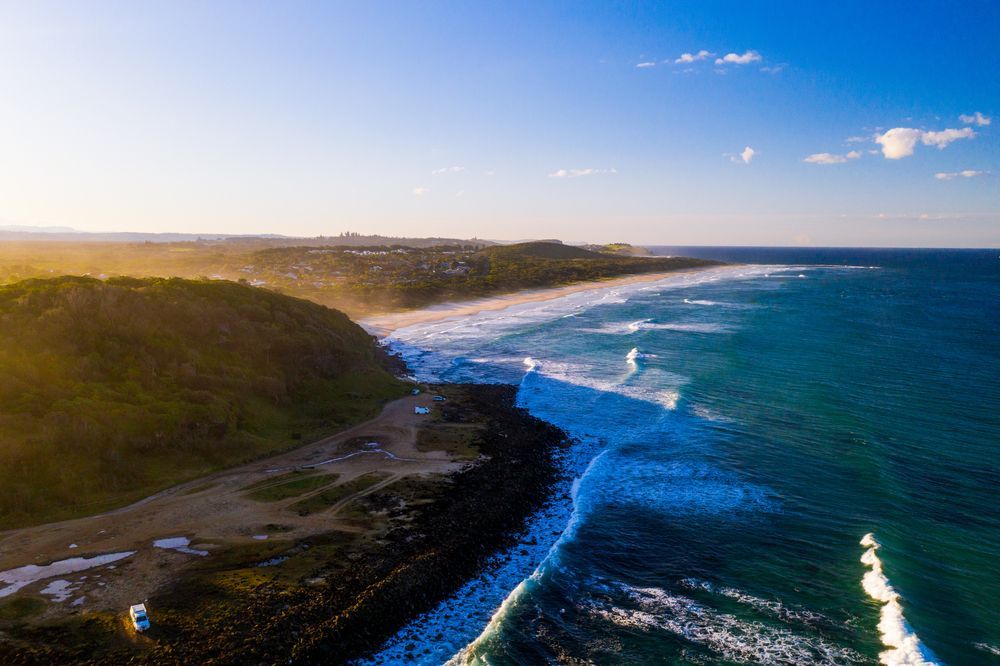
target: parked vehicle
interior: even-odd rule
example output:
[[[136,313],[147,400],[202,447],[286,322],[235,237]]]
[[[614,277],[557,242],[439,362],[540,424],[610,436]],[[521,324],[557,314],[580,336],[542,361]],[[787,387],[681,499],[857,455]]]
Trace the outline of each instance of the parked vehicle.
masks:
[[[131,606],[129,610],[129,616],[134,627],[139,632],[143,632],[149,629],[150,625],[146,609],[144,604],[137,604]]]

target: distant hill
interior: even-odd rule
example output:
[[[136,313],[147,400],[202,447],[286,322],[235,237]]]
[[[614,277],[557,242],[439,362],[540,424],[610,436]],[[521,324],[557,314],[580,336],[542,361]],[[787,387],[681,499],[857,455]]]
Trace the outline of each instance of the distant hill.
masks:
[[[496,246],[488,248],[481,253],[489,257],[509,259],[530,257],[534,258],[563,260],[568,259],[590,259],[605,258],[601,254],[586,249],[554,242],[542,241],[534,241],[510,245]]]
[[[0,529],[113,508],[170,485],[319,436],[374,415],[386,400],[401,395],[406,389],[384,368],[384,357],[370,336],[341,313],[314,303],[234,283],[165,279],[59,277],[28,280],[0,287],[0,489]]]
[[[582,247],[594,252],[624,256],[649,257],[654,256],[652,252],[644,247],[619,242],[601,245],[589,244]]]
[[[201,234],[167,232],[161,233],[129,232],[85,232],[66,227],[34,227],[22,225],[0,225],[0,241],[19,241],[109,243],[199,243],[210,245],[255,245],[261,247],[284,247],[308,245],[315,246],[348,246],[352,247],[389,245],[422,248],[444,245],[458,245],[476,247],[488,247],[495,242],[479,239],[458,239],[434,237],[416,238],[345,233],[334,236],[300,237],[275,234],[246,234],[242,235],[205,233]]]

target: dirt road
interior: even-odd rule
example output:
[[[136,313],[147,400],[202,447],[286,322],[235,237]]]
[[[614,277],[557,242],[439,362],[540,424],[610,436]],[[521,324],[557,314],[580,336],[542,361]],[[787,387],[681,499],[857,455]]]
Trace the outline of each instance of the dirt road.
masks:
[[[82,609],[120,610],[147,597],[182,567],[221,548],[275,537],[290,540],[337,530],[358,531],[357,525],[338,517],[338,510],[355,497],[372,492],[404,476],[455,471],[467,463],[457,461],[443,451],[418,451],[416,444],[418,426],[434,416],[414,414],[414,406],[434,407],[431,395],[423,394],[391,402],[377,418],[331,437],[273,457],[217,473],[163,491],[121,509],[98,515],[0,533],[0,603],[13,594],[41,595],[52,601],[42,616],[47,618]],[[259,497],[286,483],[295,469],[302,474],[290,478],[317,477],[307,490],[285,498],[272,494],[263,502]],[[322,492],[338,494],[337,503],[303,515],[288,507]],[[85,560],[37,570],[26,565],[44,566],[71,558],[108,556],[136,551],[107,564],[92,566]],[[357,479],[371,473],[381,473],[378,482],[367,486]],[[26,580],[33,581],[11,591]],[[353,483],[340,491],[332,490]]]

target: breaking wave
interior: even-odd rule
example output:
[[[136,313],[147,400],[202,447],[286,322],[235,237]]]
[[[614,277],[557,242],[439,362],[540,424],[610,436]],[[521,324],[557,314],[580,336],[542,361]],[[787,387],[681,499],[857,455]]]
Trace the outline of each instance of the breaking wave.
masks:
[[[648,632],[665,632],[705,648],[725,660],[736,663],[809,665],[816,664],[844,665],[869,663],[866,657],[852,649],[834,644],[821,637],[802,635],[784,627],[777,627],[741,618],[713,609],[683,595],[672,594],[660,588],[610,585],[609,592],[625,595],[622,603],[592,600],[587,609],[593,616],[622,627]]]
[[[593,377],[588,371],[592,370],[592,366],[581,364],[551,361],[542,361],[528,356],[523,362],[529,373],[534,373],[563,383],[590,389],[602,393],[617,395],[631,399],[652,404],[672,411],[676,409],[680,396],[680,386],[687,382],[687,378],[657,369],[653,369],[645,372],[649,385],[653,386],[674,385],[669,388],[652,388],[646,385],[624,384],[616,380]],[[636,357],[630,352],[626,359],[634,368],[636,364],[636,359],[645,357],[636,351]]]
[[[931,665],[939,663],[931,651],[923,645],[904,617],[899,595],[891,585],[876,551],[881,547],[872,533],[868,533],[861,539],[860,544],[867,549],[861,557],[861,562],[871,568],[863,577],[862,586],[869,597],[883,604],[880,613],[880,620],[878,626],[882,643],[890,649],[880,652],[880,662],[889,666],[918,666]]]
[[[695,333],[722,333],[730,331],[729,327],[716,323],[704,323],[700,322],[690,323],[656,323],[649,319],[627,322],[610,322],[596,328],[580,328],[581,332],[612,335],[627,335],[646,330],[656,330]]]

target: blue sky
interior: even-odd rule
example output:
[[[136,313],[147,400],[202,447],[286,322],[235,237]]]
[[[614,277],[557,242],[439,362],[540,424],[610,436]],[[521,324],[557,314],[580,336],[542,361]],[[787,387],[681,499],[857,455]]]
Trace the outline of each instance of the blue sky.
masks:
[[[83,229],[330,235],[346,230],[397,235],[503,238],[558,237],[568,240],[679,244],[1000,246],[1000,49],[1000,3],[721,3],[502,2],[192,3],[0,2],[0,224],[61,225]]]

